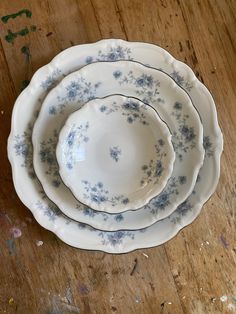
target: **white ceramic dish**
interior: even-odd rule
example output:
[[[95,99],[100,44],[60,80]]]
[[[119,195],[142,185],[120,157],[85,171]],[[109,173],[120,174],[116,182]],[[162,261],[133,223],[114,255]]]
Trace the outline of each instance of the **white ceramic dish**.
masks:
[[[203,131],[199,116],[192,104],[190,99],[183,89],[178,86],[170,77],[161,71],[143,66],[139,63],[128,61],[119,61],[115,62],[99,62],[90,64],[64,78],[49,94],[43,103],[37,120],[34,126],[32,138],[34,149],[34,168],[37,176],[41,182],[44,190],[48,197],[65,213],[71,218],[84,223],[88,222],[84,212],[88,207],[78,201],[63,183],[59,175],[58,164],[56,160],[55,148],[58,140],[58,135],[69,114],[80,108],[91,98],[104,97],[116,93],[122,93],[127,96],[140,97],[142,101],[151,105],[157,111],[161,118],[168,126],[172,134],[172,141],[176,154],[173,171],[169,180],[163,191],[135,213],[127,212],[122,213],[124,220],[118,223],[113,221],[113,225],[109,222],[95,218],[91,222],[92,226],[99,229],[110,230],[125,229],[122,222],[125,221],[126,229],[140,229],[168,216],[189,196],[194,187],[198,173],[203,161],[204,152],[203,147]]]
[[[39,69],[34,75],[28,87],[18,96],[13,110],[11,131],[8,141],[8,154],[12,167],[15,188],[20,199],[31,211],[37,221],[45,228],[53,232],[64,242],[78,248],[103,251],[111,253],[124,253],[140,248],[150,247],[162,244],[175,236],[180,229],[189,224],[198,216],[203,205],[215,190],[220,175],[220,158],[223,147],[223,141],[222,134],[218,125],[216,111],[213,99],[206,87],[197,79],[191,69],[185,64],[173,58],[168,52],[161,48],[152,44],[126,42],[122,40],[104,40],[93,44],[76,46],[63,51],[53,59],[51,63]],[[49,201],[35,175],[32,165],[32,149],[31,140],[32,126],[46,94],[52,88],[61,80],[63,76],[82,67],[86,63],[95,60],[110,60],[133,59],[157,68],[161,68],[175,79],[190,95],[200,114],[204,128],[204,143],[206,152],[203,166],[193,192],[185,202],[179,206],[175,212],[169,217],[156,223],[150,227],[141,231],[129,231],[103,232],[75,222],[64,216],[53,203]],[[86,215],[93,220],[96,215],[89,210]],[[115,216],[110,222],[122,220]]]
[[[172,172],[175,155],[171,140],[171,135],[167,126],[159,117],[156,111],[151,107],[136,99],[113,94],[103,99],[95,99],[90,101],[79,110],[70,115],[60,133],[56,153],[61,178],[80,202],[96,210],[114,213],[122,212],[131,209],[137,209],[147,204],[149,200],[160,193],[166,184]],[[46,102],[55,103],[54,98],[60,97],[54,90],[47,97]]]

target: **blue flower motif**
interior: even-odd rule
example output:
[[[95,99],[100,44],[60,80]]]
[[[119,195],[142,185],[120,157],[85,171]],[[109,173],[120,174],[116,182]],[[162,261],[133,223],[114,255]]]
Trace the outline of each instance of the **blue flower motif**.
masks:
[[[61,183],[59,180],[54,180],[53,179],[52,184],[54,187],[59,187]]]
[[[73,166],[69,161],[66,165],[67,168],[71,170],[73,167]]]
[[[194,129],[193,128],[186,125],[181,125],[183,126],[180,126],[179,130],[184,137],[186,142],[189,142],[193,140],[196,136],[194,132]]]
[[[54,115],[56,114],[56,107],[52,105],[52,106],[49,107],[49,114]]]
[[[169,199],[170,195],[168,192],[162,192],[156,200],[155,198],[154,205],[155,206],[158,208],[162,209],[162,210],[166,208],[170,203]]]
[[[103,106],[102,106],[99,108],[101,112],[105,112],[107,108],[104,104]]]
[[[73,146],[76,134],[76,131],[72,131],[68,134],[67,139],[67,143],[69,147]]]
[[[154,81],[152,76],[150,75],[143,74],[138,78],[136,80],[137,85],[142,87],[146,86],[150,88],[153,86]]]
[[[119,161],[121,154],[122,151],[121,150],[118,146],[113,146],[115,147],[111,147],[110,150],[110,154],[111,158],[117,162]]]
[[[92,63],[93,59],[93,57],[92,56],[88,56],[85,61],[87,64]]]
[[[91,201],[99,204],[106,201],[108,199],[104,196],[103,196],[96,194],[91,194]]]
[[[116,215],[114,219],[115,219],[115,221],[119,222],[123,220],[124,220],[124,218],[122,214],[117,214],[119,215]]]
[[[129,202],[129,200],[130,199],[126,198],[122,200],[123,205],[124,204],[128,204]]]
[[[179,176],[178,179],[179,179],[179,183],[182,185],[186,183],[187,179],[186,176]]]
[[[160,146],[163,146],[165,143],[163,139],[159,139],[158,142]]]
[[[122,75],[122,72],[118,70],[116,71],[114,71],[113,74],[114,78],[117,79]]]
[[[134,111],[138,111],[140,110],[140,106],[139,103],[132,101],[128,101],[130,102],[127,102],[122,105],[124,109],[132,110]]]
[[[176,110],[181,110],[182,108],[182,104],[179,102],[175,102],[174,107]]]
[[[128,123],[133,123],[134,119],[133,121],[133,118],[129,116],[127,119]]]
[[[214,153],[214,151],[212,143],[210,140],[210,137],[208,136],[204,136],[203,141],[203,146],[205,150],[207,157],[212,157]]]

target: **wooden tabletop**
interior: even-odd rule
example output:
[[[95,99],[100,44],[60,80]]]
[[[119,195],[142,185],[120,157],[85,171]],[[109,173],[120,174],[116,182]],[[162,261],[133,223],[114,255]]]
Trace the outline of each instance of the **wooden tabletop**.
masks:
[[[0,4],[0,17],[7,16],[0,21],[0,156],[1,160],[0,191],[0,313],[45,314],[78,313],[155,313],[197,313],[236,313],[236,138],[236,0],[76,0],[20,0],[14,1],[2,0]],[[29,210],[18,199],[13,186],[10,165],[7,158],[6,146],[10,128],[11,112],[16,98],[38,68],[49,62],[56,54],[70,46],[97,41],[102,38],[120,38],[132,41],[143,41],[157,44],[166,49],[176,58],[186,62],[193,70],[197,76],[210,90],[216,103],[220,125],[224,134],[224,152],[222,157],[221,176],[217,190],[204,207],[199,217],[189,226],[185,228],[173,239],[164,245],[150,249],[138,250],[129,254],[112,255],[75,249],[65,244],[54,235],[37,224]],[[12,235],[12,228],[18,229],[18,234]]]

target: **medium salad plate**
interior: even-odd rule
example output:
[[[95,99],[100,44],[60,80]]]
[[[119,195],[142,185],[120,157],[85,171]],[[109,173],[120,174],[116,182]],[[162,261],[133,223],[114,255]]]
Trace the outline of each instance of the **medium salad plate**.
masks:
[[[175,155],[171,140],[171,135],[167,126],[159,117],[156,111],[150,106],[134,98],[129,98],[119,95],[114,95],[101,99],[95,99],[88,102],[79,110],[70,115],[60,132],[56,152],[60,175],[63,181],[69,188],[77,199],[82,203],[96,210],[113,213],[117,213],[132,209],[137,209],[147,204],[150,200],[161,192],[166,184],[172,172]],[[55,88],[47,97],[45,102],[56,103],[55,98],[60,97]]]
[[[162,244],[175,236],[183,227],[188,225],[198,216],[203,205],[209,198],[215,190],[218,182],[220,171],[220,158],[223,147],[223,137],[218,124],[216,110],[212,96],[206,88],[196,77],[191,69],[185,64],[175,59],[165,50],[155,45],[135,42],[128,42],[121,40],[110,39],[100,41],[96,43],[72,47],[60,53],[48,64],[38,70],[34,75],[29,85],[18,97],[13,110],[11,131],[8,141],[8,154],[12,168],[14,185],[17,193],[22,202],[29,208],[37,221],[45,228],[53,232],[64,242],[78,248],[102,251],[112,253],[125,253],[140,248],[146,248]],[[199,173],[199,177],[192,193],[170,216],[141,231],[124,231],[108,232],[100,231],[67,218],[46,196],[35,174],[33,167],[33,148],[31,142],[32,128],[43,100],[48,92],[66,75],[73,71],[77,70],[86,64],[95,61],[110,61],[119,59],[134,60],[156,68],[160,68],[174,78],[177,83],[188,92],[201,117],[203,125],[205,156],[203,165]],[[115,222],[124,221],[122,217],[105,214],[104,219],[109,220],[111,225]],[[92,220],[101,214],[86,209],[83,214]]]
[[[132,211],[122,213],[127,229],[135,229],[147,227],[155,222],[168,216],[189,196],[193,189],[204,157],[203,140],[203,129],[199,116],[186,92],[175,83],[173,79],[163,72],[132,61],[117,61],[115,62],[98,62],[90,64],[77,71],[66,76],[49,94],[44,101],[34,126],[32,138],[34,149],[34,156],[33,161],[36,174],[40,181],[47,196],[65,213],[71,218],[84,223],[88,222],[83,213],[88,207],[78,201],[61,179],[56,158],[56,146],[58,139],[58,135],[69,114],[82,107],[89,100],[95,98],[102,98],[114,94],[121,94],[132,97],[138,97],[144,102],[151,105],[158,113],[160,117],[168,126],[172,135],[172,141],[176,156],[171,176],[167,184],[160,194],[135,212],[135,219]],[[93,227],[105,230],[115,230],[124,229],[123,222],[110,224],[103,220],[101,225],[100,219],[94,218],[91,223]],[[164,198],[168,194],[168,201]]]

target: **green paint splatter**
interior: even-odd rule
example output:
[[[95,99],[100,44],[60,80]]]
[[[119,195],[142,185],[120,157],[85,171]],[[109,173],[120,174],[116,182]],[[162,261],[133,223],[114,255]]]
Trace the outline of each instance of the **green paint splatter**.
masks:
[[[9,254],[12,255],[16,254],[15,253],[16,248],[15,244],[14,239],[8,239],[7,241],[6,239],[6,244],[9,250]]]
[[[24,55],[25,53],[26,59],[26,60],[28,63],[31,57],[30,50],[28,46],[24,46],[21,48],[21,51]]]
[[[21,91],[22,91],[29,85],[30,81],[28,80],[23,80],[21,86]]]
[[[30,26],[30,30],[33,32],[34,32],[38,29],[37,28],[35,25],[31,25],[33,26]]]
[[[17,34],[21,36],[25,36],[25,35],[29,34],[29,30],[27,27],[23,29],[16,33]]]
[[[8,30],[8,34],[5,36],[5,40],[10,43],[14,43],[15,38],[18,36],[25,36],[29,34],[29,30],[28,27],[26,27],[24,28],[19,31],[14,33],[10,30]]]
[[[32,12],[27,9],[23,9],[19,11],[19,12],[8,15],[2,17],[1,19],[3,23],[7,23],[9,19],[12,19],[10,18],[15,19],[17,17],[22,15],[25,14],[27,18],[31,18],[32,14]]]
[[[5,40],[10,43],[13,43],[15,38],[17,37],[17,34],[12,32],[11,30],[8,30],[8,35],[5,36]]]

